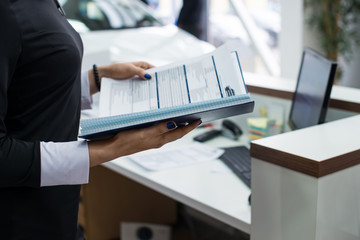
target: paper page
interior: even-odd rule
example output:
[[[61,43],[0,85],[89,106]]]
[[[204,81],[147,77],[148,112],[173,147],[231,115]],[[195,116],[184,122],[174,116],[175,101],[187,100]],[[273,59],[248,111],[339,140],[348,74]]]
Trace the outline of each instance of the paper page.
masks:
[[[123,80],[119,81],[105,78],[102,81],[100,100],[99,106],[100,116],[111,116],[144,111],[150,110],[158,108],[158,100],[156,92],[156,81],[134,80]]]
[[[213,52],[194,59],[187,60],[181,63],[177,63],[151,69],[147,71],[153,78],[150,80],[141,80],[137,79],[125,80],[121,80],[103,79],[100,100],[100,116],[111,116],[145,111],[162,108],[177,106],[236,95],[247,94],[238,56],[238,50],[234,47],[235,43],[229,43],[220,47]]]
[[[157,171],[172,168],[180,167],[193,164],[216,159],[220,157],[224,153],[224,149],[215,148],[198,142],[192,144],[173,149],[155,149],[142,152],[134,154],[129,156],[129,158],[146,169],[153,171]]]

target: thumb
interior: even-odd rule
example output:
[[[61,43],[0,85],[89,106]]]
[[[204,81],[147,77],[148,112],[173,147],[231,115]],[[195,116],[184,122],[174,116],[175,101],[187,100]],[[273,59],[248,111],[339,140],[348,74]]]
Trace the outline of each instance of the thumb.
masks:
[[[151,75],[148,73],[143,69],[139,67],[137,67],[136,70],[136,75],[138,75],[141,79],[145,80],[149,80],[151,79]]]

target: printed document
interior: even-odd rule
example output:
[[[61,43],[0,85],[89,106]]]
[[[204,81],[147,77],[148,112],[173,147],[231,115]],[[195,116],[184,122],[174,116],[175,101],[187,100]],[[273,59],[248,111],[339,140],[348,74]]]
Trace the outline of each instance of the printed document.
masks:
[[[179,126],[184,125],[199,119],[204,123],[219,119],[252,112],[254,108],[254,103],[247,91],[240,64],[239,58],[238,41],[231,41],[221,46],[212,52],[198,57],[147,70],[152,78],[148,80],[135,79],[125,80],[102,79],[102,85],[99,104],[99,116],[93,118],[81,119],[79,137],[91,140],[107,139],[124,130],[136,128],[142,128],[152,126],[160,122],[172,120]]]
[[[154,149],[141,152],[128,156],[130,159],[143,167],[148,170],[155,171],[163,170],[167,169],[180,167],[193,164],[200,163],[206,161],[213,160],[219,158],[224,152],[224,150],[206,145],[204,144],[195,142],[195,143],[188,145],[172,149]]]
[[[241,68],[238,55],[239,53],[234,42],[230,42],[218,48],[214,52],[180,63],[172,64],[147,70],[151,76],[151,80],[132,79],[124,80],[103,79],[100,97],[100,116],[112,116],[133,113],[183,105],[237,95],[247,94],[243,80]]]

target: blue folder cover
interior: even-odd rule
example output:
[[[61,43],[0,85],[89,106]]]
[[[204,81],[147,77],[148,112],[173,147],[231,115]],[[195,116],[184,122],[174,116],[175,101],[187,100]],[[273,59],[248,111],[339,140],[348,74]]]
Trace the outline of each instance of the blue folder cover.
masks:
[[[210,100],[198,103],[193,103],[185,105],[153,110],[148,111],[122,115],[87,119],[81,120],[80,127],[80,133],[79,137],[91,140],[94,140],[110,138],[118,132],[129,129],[147,127],[163,121],[172,120],[179,126],[189,123],[196,120],[201,119],[203,123],[213,121],[219,119],[233,116],[252,112],[254,107],[254,101],[250,99],[249,95],[242,96],[233,96],[214,100]]]

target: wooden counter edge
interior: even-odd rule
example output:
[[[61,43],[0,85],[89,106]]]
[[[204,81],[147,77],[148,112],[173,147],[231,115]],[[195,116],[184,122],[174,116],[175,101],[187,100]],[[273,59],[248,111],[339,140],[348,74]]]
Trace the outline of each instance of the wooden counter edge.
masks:
[[[338,171],[360,164],[360,149],[331,158],[321,161],[317,161],[275,149],[260,145],[255,143],[251,143],[250,151],[251,157],[264,161],[302,173],[316,178],[319,178]]]
[[[273,97],[281,98],[283,99],[292,100],[293,98],[293,92],[285,91],[283,90],[271,89],[257,86],[247,85],[247,90],[251,93],[259,94],[268,96]],[[360,113],[360,105],[359,103],[351,102],[343,100],[335,99],[330,99],[329,107],[338,109],[343,110]]]

